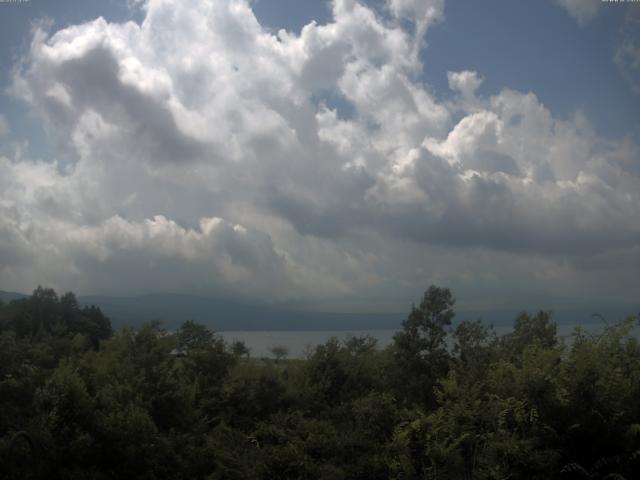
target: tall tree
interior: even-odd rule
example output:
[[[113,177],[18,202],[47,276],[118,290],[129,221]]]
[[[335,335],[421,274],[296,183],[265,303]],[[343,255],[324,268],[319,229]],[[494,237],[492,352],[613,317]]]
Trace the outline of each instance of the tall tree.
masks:
[[[453,308],[455,301],[449,289],[431,285],[426,291],[418,308],[414,304],[408,317],[403,323],[403,329],[394,336],[395,357],[399,370],[397,378],[401,381],[399,387],[404,392],[407,399],[411,402],[433,405],[435,400],[433,388],[438,378],[442,378],[446,374],[450,357],[447,349],[446,340],[448,329],[455,315]]]

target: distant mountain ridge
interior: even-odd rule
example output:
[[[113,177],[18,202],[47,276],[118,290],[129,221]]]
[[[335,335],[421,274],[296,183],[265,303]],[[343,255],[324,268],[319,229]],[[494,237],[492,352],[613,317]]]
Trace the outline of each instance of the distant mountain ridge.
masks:
[[[27,297],[28,295],[16,292],[12,292],[4,291],[0,290],[0,301],[7,303],[13,300]]]
[[[397,314],[370,314],[310,312],[293,310],[260,304],[248,304],[218,298],[197,296],[184,294],[150,294],[141,296],[121,297],[92,295],[88,296],[78,296],[78,302],[82,305],[96,305],[110,318],[114,327],[131,326],[139,326],[149,320],[160,320],[165,328],[174,329],[186,320],[193,320],[206,325],[216,331],[242,331],[315,330],[370,330],[399,328],[404,316]],[[13,292],[0,291],[0,298],[5,304],[15,299],[25,298],[30,295]]]
[[[179,294],[151,294],[142,296],[128,297],[86,296],[78,298],[81,303],[98,305],[111,319],[115,326],[127,324],[136,325],[148,320],[160,319],[167,328],[176,327],[185,320],[193,320],[206,325],[217,331],[254,330],[276,331],[281,330],[332,330],[391,329],[400,328],[403,316],[399,314],[373,314],[310,312],[293,310],[262,304],[247,304],[223,299]]]
[[[399,329],[409,310],[397,313],[352,313],[305,311],[263,304],[250,304],[232,300],[183,294],[150,294],[138,296],[124,297],[100,296],[78,296],[80,305],[96,305],[110,318],[114,327],[139,326],[148,320],[160,320],[165,328],[174,329],[186,320],[197,321],[217,331],[334,331]],[[611,306],[603,307],[588,306],[553,310],[553,318],[560,324],[596,323],[593,314],[600,314],[609,321],[616,321],[637,313],[640,308]],[[460,311],[454,321],[480,319],[498,326],[511,325],[520,311],[513,309],[470,311]],[[0,290],[0,299],[5,303],[15,299],[24,298],[28,295]]]

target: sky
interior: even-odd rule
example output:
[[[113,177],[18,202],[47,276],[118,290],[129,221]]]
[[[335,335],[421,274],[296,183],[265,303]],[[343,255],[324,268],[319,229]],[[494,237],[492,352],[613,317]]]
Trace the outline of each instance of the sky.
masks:
[[[463,308],[556,308],[569,305],[638,305],[640,264],[640,3],[591,0],[506,1],[386,0],[127,0],[0,2],[0,289],[29,292],[39,284],[80,294],[127,295],[164,292],[185,293],[337,311],[402,311],[431,284],[450,287]]]

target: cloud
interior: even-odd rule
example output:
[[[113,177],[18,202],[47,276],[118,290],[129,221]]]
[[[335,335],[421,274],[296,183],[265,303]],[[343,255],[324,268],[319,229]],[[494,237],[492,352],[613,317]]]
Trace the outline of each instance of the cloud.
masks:
[[[10,131],[9,123],[4,115],[0,114],[0,137],[6,136]]]
[[[36,31],[29,52],[16,69],[10,90],[40,116],[60,152],[58,163],[35,162],[15,156],[0,161],[0,283],[26,291],[39,282],[98,293],[177,291],[226,294],[258,299],[386,298],[436,282],[468,289],[473,282],[550,291],[550,278],[595,288],[602,264],[591,269],[584,280],[577,282],[589,258],[614,256],[636,261],[640,239],[640,180],[634,165],[640,148],[630,139],[614,141],[598,136],[583,115],[557,120],[535,95],[506,89],[486,98],[478,93],[482,77],[474,71],[448,72],[449,85],[457,94],[453,103],[439,101],[422,82],[419,50],[430,27],[443,18],[443,2],[388,1],[380,11],[355,0],[334,0],[332,20],[325,24],[308,23],[298,34],[282,31],[272,34],[260,25],[247,2],[239,0],[177,1],[148,0],[142,23],[109,23],[102,19],[52,32]],[[601,290],[605,297],[616,294],[612,287]],[[581,295],[566,285],[563,294]]]
[[[408,20],[414,22],[414,40],[413,51],[414,57],[418,55],[420,49],[423,45],[424,37],[428,28],[444,19],[444,0],[387,0],[387,7],[394,17],[399,20]]]
[[[615,50],[614,61],[623,76],[630,86],[633,92],[640,95],[640,32],[640,8],[634,5],[630,5],[627,9],[624,22],[620,30],[618,44]]]
[[[482,83],[482,79],[478,76],[477,72],[465,70],[460,72],[447,72],[448,84],[451,89],[460,93],[466,98],[472,98],[475,94],[476,91]]]
[[[598,14],[602,6],[602,0],[554,0],[557,4],[568,12],[578,23],[582,27],[583,27],[593,20]]]
[[[295,266],[276,250],[268,234],[214,217],[200,219],[196,227],[186,228],[159,214],[136,222],[106,211],[81,172],[70,176],[59,175],[54,165],[23,162],[16,164],[3,157],[0,162],[2,176],[3,202],[0,206],[0,230],[3,240],[0,255],[3,275],[16,275],[17,281],[29,285],[45,282],[58,285],[124,294],[128,291],[188,291],[204,293],[216,292],[251,298],[268,295],[273,299],[283,299],[295,281]],[[103,210],[102,216],[96,214],[96,210]],[[122,284],[114,286],[114,279]]]

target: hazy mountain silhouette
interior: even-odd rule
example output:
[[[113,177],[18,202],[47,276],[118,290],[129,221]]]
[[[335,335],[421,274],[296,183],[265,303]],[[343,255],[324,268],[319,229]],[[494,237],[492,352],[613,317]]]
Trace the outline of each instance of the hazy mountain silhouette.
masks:
[[[151,294],[142,296],[126,297],[90,296],[78,297],[81,303],[98,305],[112,320],[113,326],[128,325],[137,325],[148,320],[161,320],[167,328],[174,328],[186,320],[193,320],[206,325],[217,331],[234,330],[347,330],[370,329],[391,329],[399,327],[403,318],[403,314],[366,314],[298,311],[261,304],[242,303],[225,299],[178,294]]]
[[[409,311],[394,313],[347,313],[307,311],[296,310],[264,304],[254,304],[225,299],[182,294],[150,294],[130,297],[100,296],[79,296],[78,301],[83,305],[97,305],[111,320],[115,329],[125,325],[138,326],[149,320],[160,320],[165,328],[173,329],[186,320],[193,320],[206,325],[214,330],[223,331],[331,330],[368,330],[400,328]],[[553,310],[553,319],[560,324],[583,324],[600,322],[592,316],[599,313],[608,321],[616,321],[638,312],[640,306],[582,306]],[[469,311],[459,311],[453,323],[480,318],[497,326],[511,325],[519,312],[513,308],[499,310]],[[0,299],[6,303],[14,299],[25,298],[23,293],[0,291]]]
[[[7,303],[11,301],[11,300],[23,298],[27,297],[29,295],[21,294],[22,293],[4,291],[0,290],[0,299],[2,302]]]

